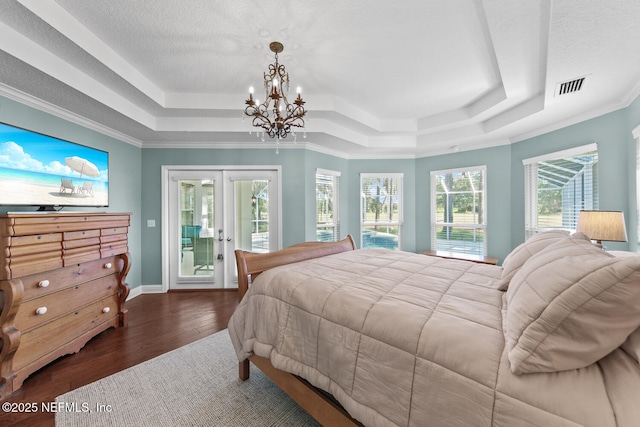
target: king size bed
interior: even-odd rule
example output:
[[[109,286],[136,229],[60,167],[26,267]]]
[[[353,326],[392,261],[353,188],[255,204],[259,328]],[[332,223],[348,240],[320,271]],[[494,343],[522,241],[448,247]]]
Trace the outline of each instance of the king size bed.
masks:
[[[584,235],[556,231],[536,235],[510,253],[501,267],[382,249],[356,249],[351,238],[332,243],[303,243],[268,255],[236,251],[241,302],[229,322],[229,332],[238,357],[241,379],[249,378],[249,359],[324,425],[407,426],[640,426],[640,256],[617,257],[593,245]]]

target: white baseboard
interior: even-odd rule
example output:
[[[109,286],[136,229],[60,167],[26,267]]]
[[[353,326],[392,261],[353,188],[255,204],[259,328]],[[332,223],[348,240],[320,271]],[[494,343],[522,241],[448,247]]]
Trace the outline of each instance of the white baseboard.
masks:
[[[167,292],[163,290],[162,285],[158,284],[159,285],[142,285],[142,292],[143,294],[156,293],[165,293]]]
[[[162,285],[143,285],[131,289],[127,300],[130,300],[138,296],[143,294],[158,293],[164,293],[163,288],[162,290]]]

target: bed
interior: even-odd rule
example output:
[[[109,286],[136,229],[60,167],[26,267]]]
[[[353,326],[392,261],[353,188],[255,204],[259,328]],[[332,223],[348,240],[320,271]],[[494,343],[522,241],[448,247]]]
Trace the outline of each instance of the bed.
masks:
[[[356,249],[350,237],[338,243],[302,243],[268,255],[236,251],[241,302],[229,322],[229,333],[238,357],[241,380],[249,378],[249,360],[261,369],[323,425],[408,426],[637,426],[640,419],[640,328],[640,256],[616,257],[593,245],[584,235],[558,231],[538,234],[512,251],[500,267],[383,249]]]

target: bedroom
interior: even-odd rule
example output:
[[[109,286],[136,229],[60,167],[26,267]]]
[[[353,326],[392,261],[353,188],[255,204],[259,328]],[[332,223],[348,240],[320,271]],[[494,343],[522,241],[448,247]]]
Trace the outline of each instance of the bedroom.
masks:
[[[308,149],[281,149],[278,155],[272,147],[247,149],[207,147],[182,149],[179,145],[171,147],[155,147],[150,143],[133,143],[126,137],[119,141],[115,132],[103,134],[104,127],[82,119],[76,114],[67,115],[34,98],[20,98],[27,90],[26,80],[55,84],[51,78],[29,67],[21,82],[3,66],[3,91],[0,100],[0,121],[94,146],[109,151],[111,155],[111,200],[109,211],[133,212],[129,238],[132,266],[128,279],[133,296],[158,289],[162,282],[162,195],[160,169],[162,165],[280,165],[282,169],[282,222],[288,225],[282,234],[282,247],[315,237],[313,182],[316,168],[341,171],[344,185],[341,202],[343,209],[343,234],[359,235],[359,201],[353,201],[353,194],[358,192],[360,173],[404,173],[405,184],[404,250],[416,252],[431,248],[429,176],[431,171],[487,165],[487,228],[488,254],[502,259],[524,239],[524,213],[523,198],[524,176],[521,160],[594,142],[599,144],[601,189],[600,208],[625,211],[628,236],[637,236],[636,150],[633,132],[640,123],[640,106],[637,83],[627,87],[612,100],[603,103],[579,116],[556,122],[524,139],[505,144],[451,152],[449,144],[433,155],[402,158],[391,156],[344,156]],[[254,65],[245,72],[256,77],[260,76],[267,61],[254,59]],[[637,251],[637,239],[630,238],[629,243],[611,244],[614,249]],[[3,50],[3,63],[12,64],[18,61]],[[243,81],[238,103],[241,107],[246,95]],[[286,63],[294,79],[298,73],[289,59]],[[65,86],[67,97],[84,96]],[[147,226],[149,220],[155,220],[156,227]],[[2,212],[18,210],[7,206]],[[310,92],[307,106],[312,111]]]

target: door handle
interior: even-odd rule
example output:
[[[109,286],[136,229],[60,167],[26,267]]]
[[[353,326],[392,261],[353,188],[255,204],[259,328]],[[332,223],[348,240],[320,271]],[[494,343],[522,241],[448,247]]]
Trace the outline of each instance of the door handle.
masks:
[[[222,232],[223,234],[223,229],[219,229],[218,232],[219,236],[218,237],[218,241],[223,241]]]

